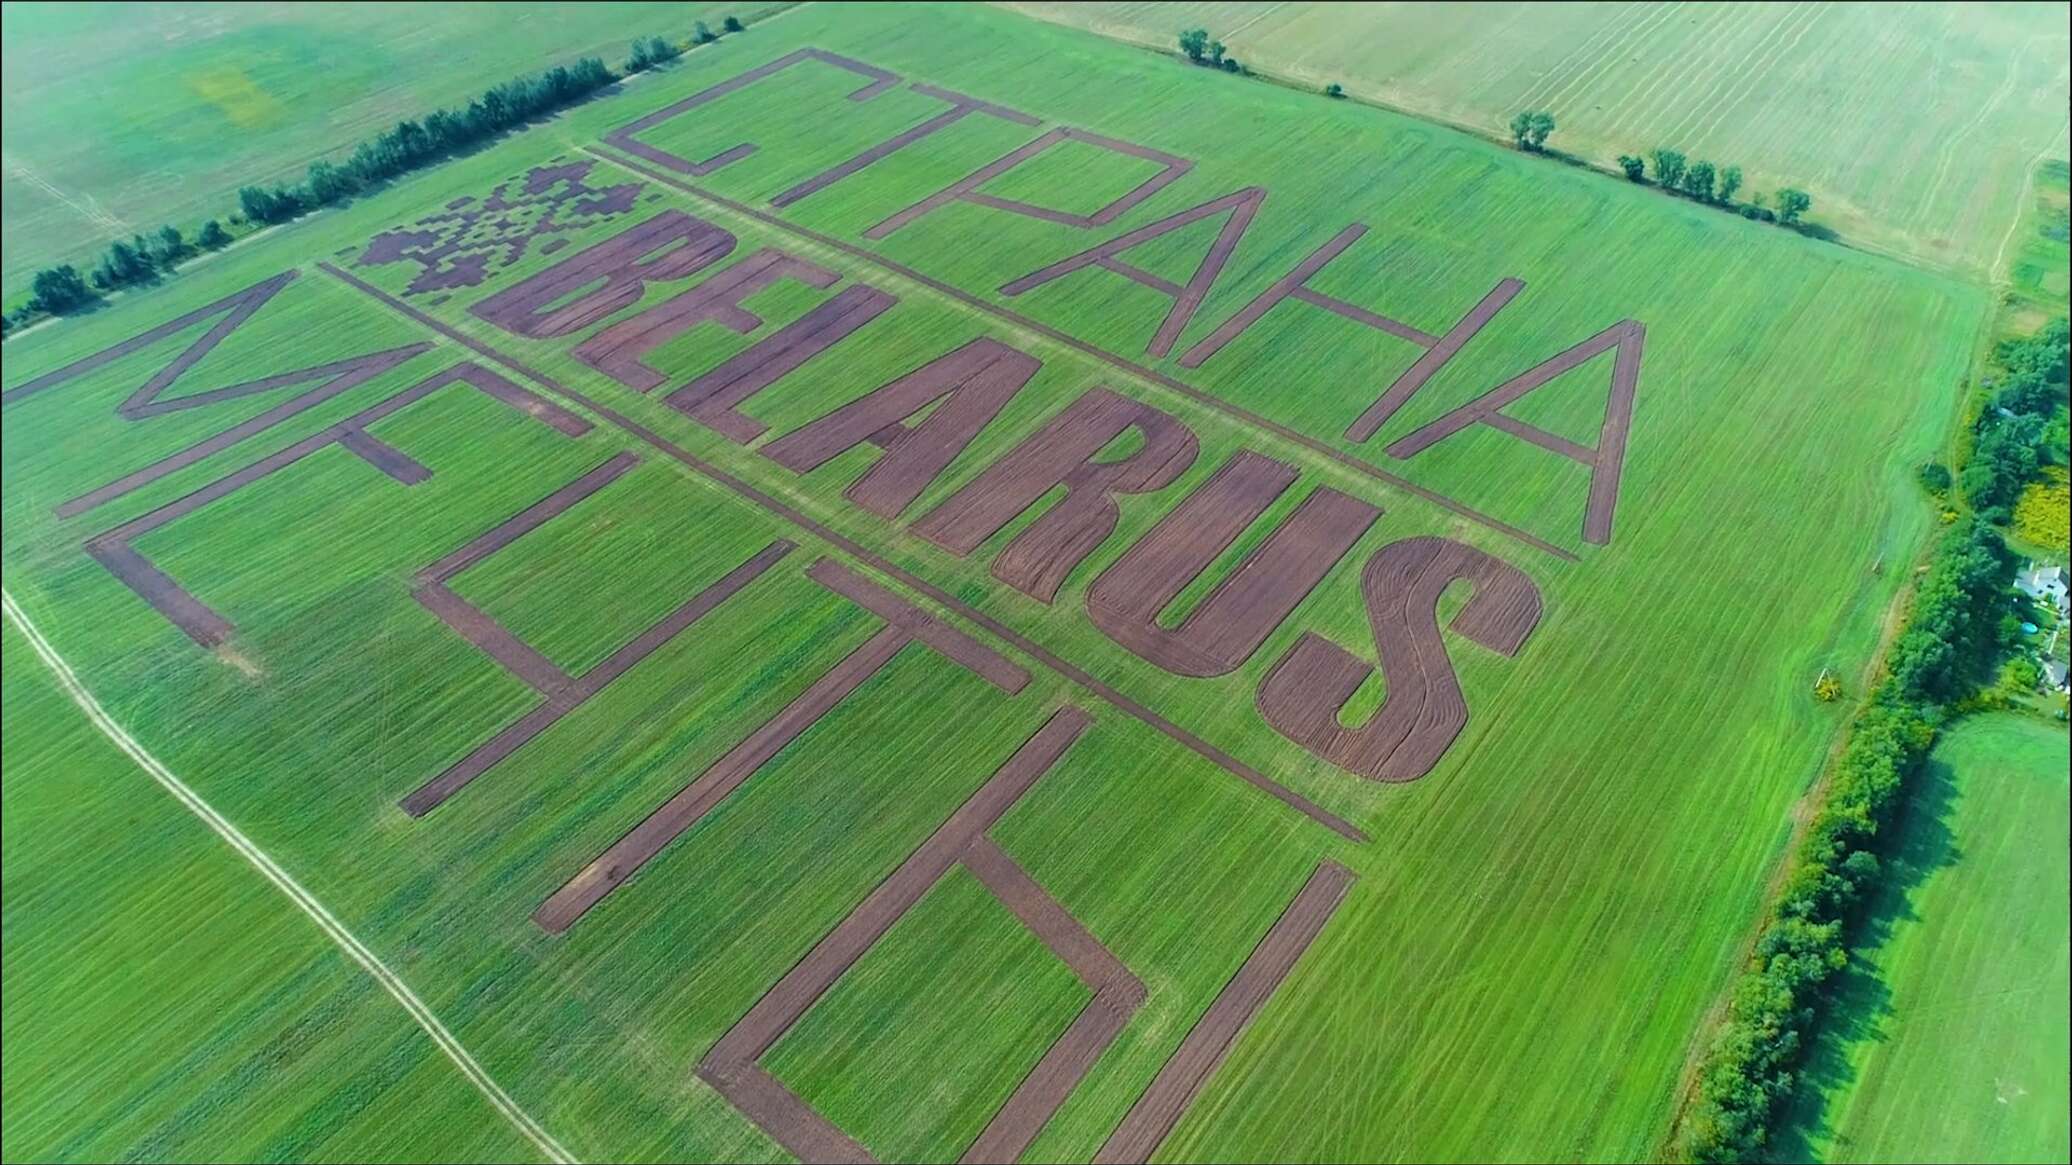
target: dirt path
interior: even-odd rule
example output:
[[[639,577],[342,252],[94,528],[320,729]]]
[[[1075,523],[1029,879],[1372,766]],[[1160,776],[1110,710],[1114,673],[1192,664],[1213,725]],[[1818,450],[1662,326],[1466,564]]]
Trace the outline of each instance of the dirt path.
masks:
[[[323,933],[385,989],[499,1114],[551,1162],[572,1162],[574,1158],[497,1084],[405,982],[317,899],[266,853],[139,744],[124,727],[112,719],[8,592],[0,591],[6,619],[20,631],[62,688],[99,731],[185,807],[206,824],[316,924]]]

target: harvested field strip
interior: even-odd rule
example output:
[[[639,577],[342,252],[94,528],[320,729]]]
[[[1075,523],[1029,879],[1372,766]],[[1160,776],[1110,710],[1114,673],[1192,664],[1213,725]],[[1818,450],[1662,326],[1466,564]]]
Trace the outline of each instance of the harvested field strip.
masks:
[[[1352,824],[1181,727],[1001,622],[780,500],[677,445],[629,417],[451,327],[327,262],[318,268],[397,313],[521,375],[532,382],[606,420],[705,477],[793,525],[815,535],[1008,642],[1103,701],[1145,723],[1223,769],[1349,840],[1364,842],[1368,836]]]
[[[1300,445],[1345,468],[1432,502],[1461,516],[1533,548],[1568,561],[1580,560],[1573,552],[1345,452],[1324,441],[1309,436],[1154,369],[1119,356],[1034,319],[998,305],[859,246],[820,233],[609,152],[585,146],[585,152],[724,209],[864,261],[1015,326],[1040,335],[1140,379],[1165,388],[1249,425]]]
[[[350,958],[381,985],[505,1119],[552,1162],[571,1162],[575,1159],[494,1081],[400,977],[284,869],[145,749],[103,709],[10,594],[0,590],[0,604],[8,621],[28,639],[35,653],[97,729],[284,894]]]

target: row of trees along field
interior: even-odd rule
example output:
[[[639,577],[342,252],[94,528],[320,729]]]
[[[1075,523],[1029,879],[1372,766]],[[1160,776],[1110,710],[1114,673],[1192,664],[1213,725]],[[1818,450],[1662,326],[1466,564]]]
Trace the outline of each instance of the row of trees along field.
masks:
[[[1744,218],[1797,227],[1813,204],[1810,194],[1788,186],[1775,192],[1775,209],[1765,205],[1765,197],[1759,193],[1747,203],[1737,205],[1734,200],[1743,183],[1742,169],[1734,165],[1719,167],[1707,160],[1692,162],[1681,152],[1667,147],[1654,149],[1646,159],[1633,155],[1620,155],[1617,160],[1628,180],[1644,185],[1650,183],[1649,166],[1653,169],[1652,184],[1669,193],[1680,195],[1701,203],[1738,211]]]
[[[595,56],[495,85],[461,108],[437,110],[421,119],[407,119],[358,145],[343,161],[315,160],[301,183],[242,187],[231,223],[244,226],[276,224],[343,201],[374,186],[477,145],[505,131],[574,104],[622,79],[677,59],[685,47],[657,36],[636,41],[621,73],[615,73]],[[36,316],[66,314],[92,305],[106,292],[156,280],[198,251],[219,249],[234,238],[219,220],[209,219],[190,243],[174,225],[111,244],[101,261],[84,277],[70,264],[40,270],[33,276],[29,298],[13,312],[0,315],[0,324],[9,330]],[[720,39],[704,21],[695,24],[691,44],[706,44]],[[729,15],[722,27],[729,33],[743,30],[739,19]]]
[[[1621,154],[1616,161],[1630,181],[1738,213],[1750,220],[1774,223],[1801,230],[1808,228],[1804,217],[1813,205],[1811,196],[1798,188],[1784,187],[1775,192],[1774,210],[1760,193],[1743,205],[1733,201],[1742,186],[1743,174],[1739,165],[1720,167],[1707,160],[1692,162],[1682,152],[1665,147],[1653,150],[1648,158]],[[1178,33],[1178,50],[1192,63],[1235,73],[1246,71],[1238,60],[1204,28],[1189,28]],[[1548,153],[1547,142],[1557,126],[1552,112],[1545,110],[1523,110],[1514,115],[1508,127],[1518,149],[1531,153]],[[1348,95],[1340,83],[1330,82],[1321,90],[1327,98],[1342,99]],[[1651,181],[1648,172],[1651,161],[1654,173]]]
[[[1932,463],[1921,470],[1921,483],[1940,497],[1958,487],[1973,512],[1946,512],[1952,523],[1937,545],[1880,679],[1853,725],[1820,807],[1791,860],[1787,882],[1730,999],[1728,1017],[1701,1066],[1697,1093],[1682,1125],[1682,1149],[1703,1163],[1762,1160],[1773,1117],[1792,1091],[1807,1038],[1826,1003],[1825,987],[1847,961],[1847,937],[1856,909],[1880,873],[1875,838],[1892,820],[1905,782],[1917,771],[1941,727],[1968,710],[2001,705],[2034,684],[2034,666],[2013,658],[1993,681],[2000,659],[2021,640],[2020,622],[2008,601],[2016,560],[1994,523],[2006,523],[2012,500],[2048,456],[2064,456],[2069,359],[2067,320],[2059,317],[2028,339],[2004,341],[1993,354],[2000,374],[1976,424],[1974,449],[1954,483],[1947,467]]]
[[[1944,534],[1915,596],[1905,628],[1892,648],[1885,674],[1854,722],[1819,809],[1792,857],[1787,882],[1731,995],[1728,1015],[1702,1063],[1696,1095],[1682,1125],[1682,1150],[1699,1162],[1761,1161],[1773,1117],[1790,1095],[1808,1037],[1826,1000],[1825,987],[1848,960],[1846,930],[1880,872],[1875,838],[1891,822],[1904,784],[1922,762],[1951,709],[1990,679],[1997,656],[2019,631],[2006,626],[2007,594],[2015,563],[1998,532],[1976,517],[1963,517]]]

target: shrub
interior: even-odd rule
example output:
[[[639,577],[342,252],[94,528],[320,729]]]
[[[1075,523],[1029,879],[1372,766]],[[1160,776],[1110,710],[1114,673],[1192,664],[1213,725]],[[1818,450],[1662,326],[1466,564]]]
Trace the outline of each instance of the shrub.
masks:
[[[2072,549],[2072,495],[2072,486],[2068,486],[2067,470],[2062,466],[2044,466],[2041,480],[2027,485],[2013,509],[2013,521],[2016,534],[2031,544],[2064,553]]]

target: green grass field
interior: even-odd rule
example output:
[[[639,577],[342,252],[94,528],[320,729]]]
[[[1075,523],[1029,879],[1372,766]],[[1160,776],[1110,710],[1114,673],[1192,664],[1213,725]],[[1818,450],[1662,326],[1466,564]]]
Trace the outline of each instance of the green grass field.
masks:
[[[2062,725],[2004,712],[1963,722],[1937,745],[1893,848],[1897,877],[1869,908],[1873,938],[1845,979],[1836,1013],[1842,1023],[1819,1047],[1808,1071],[1815,1092],[1799,1101],[1791,1139],[1778,1146],[1783,1158],[1829,1161],[2059,1161],[2072,1151],[2064,1111],[2072,1030],[2066,1001],[2072,990],[2065,897],[2072,830],[2067,811],[2068,742]]]
[[[436,1161],[523,1157],[528,1150],[385,993],[225,844],[161,790],[74,706],[11,624],[4,631],[4,782],[0,782],[5,853],[5,1104],[8,1159],[387,1159]]]
[[[191,236],[203,220],[233,211],[239,186],[298,178],[309,162],[406,118],[460,102],[512,76],[592,54],[618,65],[635,36],[689,37],[694,17],[718,20],[763,6],[747,4],[602,3],[576,9],[509,3],[420,6],[314,3],[271,9],[261,16],[238,4],[8,4],[0,21],[5,66],[0,101],[8,127],[0,186],[0,217],[8,238],[0,282],[12,296],[36,268],[69,260],[84,270],[109,241],[173,224]]]
[[[116,718],[303,883],[403,977],[522,1108],[579,1158],[768,1159],[780,1150],[692,1071],[702,1054],[1058,708],[1087,707],[1095,724],[991,836],[1146,985],[1146,1000],[1030,1148],[1030,1160],[1091,1158],[1321,859],[1359,874],[1347,899],[1163,1144],[1161,1159],[1646,1158],[1666,1133],[1694,1032],[1739,962],[1801,797],[1843,715],[1809,696],[1823,668],[1857,678],[1930,522],[1910,477],[1949,427],[1988,306],[1981,289],[1543,163],[1403,116],[1225,78],[1000,11],[811,5],[495,146],[243,246],[158,288],[7,343],[7,390],[290,268],[299,276],[167,392],[175,398],[384,347],[436,345],[321,406],[76,518],[53,507],[278,403],[265,393],[129,421],[114,409],[196,331],[6,406],[0,533],[6,587]],[[803,576],[825,554],[941,612],[843,545],[780,520],[605,422],[573,439],[454,386],[370,429],[433,473],[407,489],[335,445],[138,541],[137,549],[237,626],[221,648],[201,649],[81,550],[84,542],[473,354],[317,269],[323,260],[401,296],[406,266],[353,266],[367,240],[551,160],[593,160],[592,185],[642,180],[596,144],[631,119],[807,45],[898,72],[902,86],[851,104],[856,76],[807,65],[643,136],[690,158],[752,140],[760,149],[696,183],[751,206],[944,108],[904,82],[933,84],[1197,161],[1185,178],[1095,232],[955,203],[876,243],[863,230],[1039,132],[975,116],[763,221],[653,181],[627,216],[576,230],[475,287],[408,301],[438,322],[583,392],[1357,824],[1370,841],[1343,840],[971,623],[949,619],[1027,666],[1033,681],[1013,698],[916,647],[903,652],[564,936],[546,935],[528,917],[568,877],[872,634],[876,620]],[[518,339],[468,309],[637,222],[675,208],[738,235],[729,265],[774,247],[900,297],[875,324],[741,407],[777,435],[971,339],[990,336],[1043,360],[1041,372],[905,513],[922,515],[1094,384],[1168,412],[1198,435],[1201,455],[1167,488],[1121,501],[1119,523],[1046,606],[996,583],[987,570],[1026,518],[962,558],[842,499],[876,451],[859,447],[799,476],[574,359],[576,336]],[[948,1160],[1079,1005],[1084,989],[990,899],[947,877],[763,1061],[782,1082],[882,1154]],[[1373,658],[1357,580],[1369,553],[1410,535],[1444,535],[1512,563],[1544,595],[1545,618],[1515,659],[1446,636],[1472,718],[1431,774],[1409,785],[1364,782],[1288,743],[1251,706],[1269,666],[1310,630]],[[1300,467],[1304,479],[1217,562],[1216,578],[1317,483],[1382,506],[1384,516],[1244,665],[1218,679],[1181,679],[1133,656],[1086,622],[1088,583],[1239,448]],[[1169,301],[1097,269],[1009,299],[1000,284],[1126,230],[1255,182],[1271,191],[1174,356],[1355,217],[1372,228],[1315,286],[1439,333],[1504,276],[1527,289],[1367,445],[1338,435],[1418,350],[1319,310],[1286,304],[1197,371],[1142,354]],[[416,572],[609,457],[630,450],[641,465],[451,583],[560,667],[580,670],[777,537],[800,544],[790,557],[425,818],[396,802],[538,699],[410,597]],[[1623,491],[1610,544],[1580,538],[1586,471],[1486,427],[1396,461],[1382,447],[1530,365],[1627,317],[1648,329]],[[498,1156],[516,1149],[457,1080],[389,1014],[422,1069],[366,1076],[342,1112],[407,1114],[364,1127],[347,1115],[312,1155]],[[786,228],[814,230],[1134,360],[1518,527],[1542,550],[1065,344]],[[9,1083],[8,1156],[152,1155],[159,1129],[114,1093],[42,1123],[19,1124]],[[1144,164],[1086,148],[1051,153],[987,191],[1087,210],[1143,178]],[[746,301],[766,322],[748,336],[705,327],[646,356],[674,385],[764,338],[830,295],[783,283]],[[1516,406],[1535,425],[1586,442],[1605,411],[1606,357]],[[17,877],[41,876],[9,813],[9,985],[94,972],[63,940],[16,949]],[[135,1051],[170,1063],[219,1029],[264,1033],[280,1014],[253,1003],[157,1029]],[[1128,257],[1177,280],[1208,241],[1199,224]],[[178,821],[156,786],[121,770],[74,779]],[[35,904],[57,936],[112,925],[96,898]],[[192,929],[186,896],[136,903],[141,928]],[[619,321],[714,277],[649,284]],[[256,1157],[272,1144],[239,1127],[206,1151]],[[263,894],[250,913],[312,944]],[[120,842],[142,823],[95,817]],[[123,877],[164,875],[145,855]]]
[[[1744,197],[1793,185],[1814,194],[1814,218],[1858,244],[1970,274],[2006,280],[2014,256],[2008,241],[2031,165],[2067,150],[2066,6],[2062,3],[1852,5],[1816,2],[1761,5],[1480,3],[1464,7],[1317,3],[1012,3],[1006,7],[1167,50],[1182,27],[1205,26],[1245,63],[1316,88],[1336,80],[1355,96],[1498,135],[1521,109],[1547,108],[1558,118],[1553,145],[1609,168],[1617,157],[1667,146],[1746,171]]]

